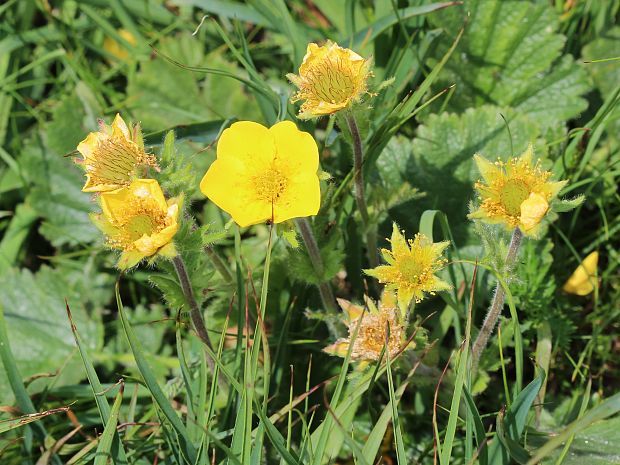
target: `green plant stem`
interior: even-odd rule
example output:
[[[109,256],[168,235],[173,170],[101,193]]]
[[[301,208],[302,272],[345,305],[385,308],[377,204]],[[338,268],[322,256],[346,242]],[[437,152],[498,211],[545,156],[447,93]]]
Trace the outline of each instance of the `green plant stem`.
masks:
[[[498,281],[492,302],[479,333],[474,343],[472,350],[472,373],[476,373],[481,355],[485,348],[491,335],[495,328],[505,301],[505,291]],[[504,270],[510,270],[515,262],[523,236],[523,234],[519,228],[515,228],[512,235],[504,266]]]
[[[363,176],[363,143],[355,117],[350,113],[345,117],[351,134],[353,143],[354,167],[354,193],[355,199],[366,233],[367,250],[370,267],[377,267],[379,263],[377,248],[377,236],[374,225],[371,225],[365,195],[365,190]]]
[[[325,309],[333,313],[337,310],[335,298],[329,283],[323,280],[323,277],[325,269],[318,245],[310,224],[307,218],[299,218],[295,221],[301,235],[307,250],[314,269],[317,276],[322,281],[316,286],[318,287],[322,302]]]
[[[207,246],[203,249],[218,272],[227,283],[233,283],[233,277],[227,265],[218,253],[211,246]]]
[[[208,335],[208,334],[201,311],[195,298],[191,283],[183,260],[181,256],[177,254],[172,260],[174,266],[186,301],[190,309],[190,317],[200,340],[213,351],[213,347]]]

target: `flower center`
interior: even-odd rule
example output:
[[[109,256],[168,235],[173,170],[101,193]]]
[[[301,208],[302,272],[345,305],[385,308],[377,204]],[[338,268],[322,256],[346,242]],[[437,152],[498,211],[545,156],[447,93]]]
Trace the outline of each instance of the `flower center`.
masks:
[[[308,80],[313,91],[321,100],[331,103],[339,103],[351,98],[357,93],[356,81],[350,70],[345,68],[341,60],[326,59],[308,72]]]
[[[278,169],[272,166],[271,168],[253,176],[252,180],[257,197],[261,200],[270,203],[275,203],[285,191],[288,185],[288,178]]]
[[[156,203],[150,199],[136,198],[128,203],[126,208],[113,224],[120,230],[119,234],[111,241],[111,245],[127,250],[132,249],[134,242],[141,238],[145,235],[150,236],[160,231],[170,224],[170,219],[166,216],[166,212],[161,211]]]
[[[507,213],[512,216],[519,216],[521,203],[529,197],[530,190],[524,181],[517,179],[509,179],[504,185],[499,192],[500,200]]]

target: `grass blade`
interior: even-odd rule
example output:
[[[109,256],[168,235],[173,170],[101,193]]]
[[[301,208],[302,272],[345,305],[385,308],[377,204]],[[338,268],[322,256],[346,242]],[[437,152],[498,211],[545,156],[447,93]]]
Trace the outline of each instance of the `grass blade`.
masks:
[[[118,419],[124,390],[124,385],[121,379],[119,390],[111,410],[103,432],[99,440],[99,444],[97,448],[94,465],[106,465],[110,457],[114,458],[112,454],[112,446],[113,440],[116,435],[116,427],[118,423]],[[114,462],[118,463],[116,458]]]

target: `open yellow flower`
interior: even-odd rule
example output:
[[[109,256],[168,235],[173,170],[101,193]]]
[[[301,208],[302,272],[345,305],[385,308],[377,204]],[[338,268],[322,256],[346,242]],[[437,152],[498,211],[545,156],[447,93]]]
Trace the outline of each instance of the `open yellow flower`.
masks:
[[[585,296],[593,292],[597,285],[598,285],[596,275],[599,255],[597,251],[594,251],[586,257],[569,278],[563,286],[563,290],[568,293],[581,296]]]
[[[367,79],[371,75],[370,62],[349,49],[341,47],[328,40],[325,45],[321,46],[311,42],[307,47],[307,51],[299,70],[299,75],[289,73],[286,77],[300,90],[291,98],[292,103],[304,99],[298,118],[307,119],[331,114],[348,107],[354,102],[358,101],[367,90]]]
[[[549,212],[551,203],[556,197],[567,181],[549,182],[551,173],[543,170],[537,164],[532,164],[533,149],[530,144],[527,149],[520,157],[511,159],[507,162],[498,161],[493,163],[478,155],[473,156],[483,180],[474,184],[481,202],[479,208],[468,216],[472,219],[480,219],[485,222],[502,224],[508,229],[520,228],[525,235],[536,237],[540,230],[541,222]]]
[[[434,274],[445,266],[446,262],[441,253],[450,245],[447,241],[435,243],[422,234],[417,234],[412,241],[411,238],[408,242],[398,229],[397,225],[393,223],[393,230],[390,241],[392,250],[382,249],[382,255],[388,265],[381,265],[373,269],[364,270],[365,273],[378,279],[380,283],[386,284],[386,289],[396,291],[400,308],[406,310],[414,298],[416,303],[421,301],[426,293],[433,295],[437,291],[447,290],[452,287]]]
[[[359,328],[351,349],[351,360],[358,361],[379,360],[385,346],[388,354],[392,358],[405,348],[406,341],[405,330],[399,318],[399,313],[394,293],[386,290],[383,295],[378,307],[369,299],[367,299],[368,311],[364,313],[364,308],[343,299],[337,300],[344,313],[346,323],[348,327],[349,336],[338,340],[333,344],[323,349],[327,353],[343,357],[347,354],[357,327]],[[408,344],[407,349],[413,348],[413,344]]]
[[[107,245],[112,248],[121,250],[122,253],[117,265],[120,269],[125,269],[135,266],[143,259],[157,254],[168,257],[174,257],[177,253],[176,249],[172,240],[178,229],[178,217],[181,204],[180,198],[174,198],[166,200],[160,186],[156,180],[148,179],[136,179],[129,186],[102,193],[99,198],[102,214],[91,215],[92,222],[107,236]]]
[[[130,129],[121,116],[117,114],[111,126],[100,121],[100,131],[91,133],[76,147],[84,159],[76,161],[85,169],[87,180],[82,190],[86,192],[102,192],[117,189],[124,186],[128,186],[138,174],[137,170],[139,166],[152,166],[157,168],[157,164],[153,155],[145,153],[141,130],[139,124],[134,124]]]
[[[237,224],[243,227],[268,221],[279,223],[293,218],[317,215],[320,205],[320,186],[317,174],[318,166],[318,146],[310,134],[298,130],[295,124],[289,121],[283,121],[269,128],[255,122],[243,121],[235,123],[223,132],[217,146],[217,158],[204,176],[200,184],[201,191],[220,208],[229,213]]]

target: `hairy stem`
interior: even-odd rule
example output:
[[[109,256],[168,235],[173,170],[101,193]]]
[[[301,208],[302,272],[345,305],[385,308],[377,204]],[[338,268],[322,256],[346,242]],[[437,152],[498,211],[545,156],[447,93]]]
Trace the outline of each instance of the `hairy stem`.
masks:
[[[177,254],[172,260],[174,266],[186,301],[190,309],[190,317],[197,334],[203,343],[213,350],[213,347],[209,338],[202,314],[194,295],[190,280],[183,260],[181,256]],[[212,363],[214,362],[209,359]]]
[[[504,305],[505,297],[505,291],[498,281],[492,302],[479,333],[472,347],[472,373],[476,373],[481,355],[486,347],[487,343],[495,328]],[[505,262],[505,269],[511,269],[516,259],[523,236],[523,234],[519,228],[515,228],[512,235]]]
[[[318,245],[310,224],[307,218],[297,218],[295,222],[304,242],[314,269],[318,277],[322,278],[325,270],[322,258],[321,257]],[[322,303],[326,310],[335,313],[337,310],[335,298],[329,283],[323,280],[321,283],[317,285],[321,297]]]
[[[370,224],[368,209],[365,197],[365,190],[363,176],[363,145],[361,136],[355,119],[352,114],[348,114],[346,118],[353,142],[354,166],[354,194],[356,203],[366,231],[367,252],[370,266],[373,268],[379,265],[377,246],[377,236],[374,225]]]

